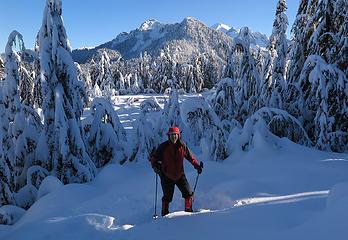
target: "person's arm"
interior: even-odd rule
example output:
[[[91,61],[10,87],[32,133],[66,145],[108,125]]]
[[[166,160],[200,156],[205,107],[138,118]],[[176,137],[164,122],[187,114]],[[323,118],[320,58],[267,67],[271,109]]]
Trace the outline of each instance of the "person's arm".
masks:
[[[185,158],[193,165],[196,170],[197,170],[198,174],[201,174],[203,169],[202,170],[203,164],[198,161],[187,146],[184,144]]]
[[[158,174],[162,173],[161,172],[161,164],[163,152],[163,149],[165,144],[162,143],[151,155],[150,161],[151,159],[151,165],[154,171]]]
[[[199,167],[199,162],[190,150],[186,145],[187,144],[183,144],[183,149],[184,147],[185,156],[184,156],[196,169],[198,165]]]
[[[157,151],[158,153],[158,148],[152,152],[151,155],[150,159],[152,168],[156,167],[157,165],[158,155]]]

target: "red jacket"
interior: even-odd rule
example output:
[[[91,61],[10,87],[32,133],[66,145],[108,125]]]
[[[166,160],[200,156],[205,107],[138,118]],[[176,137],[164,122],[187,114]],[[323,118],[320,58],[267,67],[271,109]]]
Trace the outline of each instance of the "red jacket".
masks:
[[[155,167],[157,162],[161,163],[161,170],[164,175],[170,179],[174,181],[179,180],[184,174],[183,159],[186,158],[195,168],[199,167],[199,163],[195,157],[191,152],[187,146],[179,139],[175,144],[168,140],[162,143],[151,157],[151,161],[152,167]]]

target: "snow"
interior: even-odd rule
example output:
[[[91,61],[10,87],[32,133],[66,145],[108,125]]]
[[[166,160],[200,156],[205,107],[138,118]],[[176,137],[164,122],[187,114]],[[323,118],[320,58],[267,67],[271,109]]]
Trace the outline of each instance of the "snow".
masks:
[[[227,32],[232,28],[227,25],[222,23],[217,23],[212,26],[211,27],[211,28],[216,30],[219,31],[226,33]]]
[[[25,210],[22,208],[16,206],[10,205],[5,205],[1,207],[0,208],[0,224],[6,224],[10,225],[15,223],[16,222],[25,214]]]
[[[254,147],[247,152],[236,148],[224,162],[205,161],[203,173],[199,178],[194,201],[194,213],[182,212],[184,203],[179,190],[175,190],[174,199],[170,206],[170,214],[153,221],[154,206],[155,176],[146,158],[136,163],[127,162],[123,165],[109,164],[101,170],[93,181],[87,184],[68,184],[57,188],[42,197],[29,208],[16,224],[9,226],[0,224],[0,239],[166,239],[344,239],[348,232],[347,224],[348,210],[348,183],[347,179],[348,163],[348,153],[343,154],[323,152],[295,144],[286,138],[278,139],[276,149],[262,138],[254,136]],[[121,96],[115,109],[126,131],[133,131],[132,127],[143,101],[153,99],[154,95],[138,95],[136,96]],[[185,169],[188,180],[193,188],[197,172],[186,162]],[[204,158],[198,148],[191,149],[200,161]],[[179,97],[179,102],[183,102],[196,96],[184,95]],[[157,99],[162,108],[164,96],[156,95]],[[157,209],[159,215],[161,191],[159,189]],[[158,117],[158,113],[154,112],[150,116],[154,118]]]
[[[39,199],[48,194],[57,190],[63,186],[63,185],[59,179],[53,176],[47,176],[42,182],[39,188],[37,196],[37,199]]]
[[[140,31],[146,31],[158,28],[159,28],[163,25],[161,23],[154,19],[150,19],[141,24],[141,26],[139,28]]]

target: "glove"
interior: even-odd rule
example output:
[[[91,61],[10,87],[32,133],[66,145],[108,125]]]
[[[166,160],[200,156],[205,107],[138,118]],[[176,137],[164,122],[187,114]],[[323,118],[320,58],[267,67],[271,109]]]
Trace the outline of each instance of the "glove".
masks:
[[[159,175],[161,175],[161,165],[162,164],[158,163],[153,167],[154,172]]]
[[[203,164],[201,161],[200,164],[196,166],[195,165],[195,169],[196,169],[198,174],[201,174],[203,170]]]

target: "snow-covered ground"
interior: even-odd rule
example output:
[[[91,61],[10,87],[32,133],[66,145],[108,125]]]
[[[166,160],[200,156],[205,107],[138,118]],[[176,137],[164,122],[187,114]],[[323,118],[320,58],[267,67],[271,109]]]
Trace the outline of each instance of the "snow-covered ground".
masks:
[[[281,139],[281,147],[276,150],[261,140],[256,140],[255,148],[249,152],[235,152],[222,163],[206,161],[204,170],[198,181],[194,204],[195,213],[182,212],[184,203],[177,188],[170,208],[171,214],[165,217],[160,217],[156,220],[151,219],[154,212],[155,176],[146,158],[138,163],[126,163],[125,165],[111,164],[102,169],[94,181],[87,184],[72,184],[56,187],[54,192],[49,193],[37,201],[15,225],[11,226],[0,225],[0,240],[23,239],[163,239],[326,239],[348,239],[348,154],[342,154],[322,152],[295,144],[286,139]],[[139,103],[150,96],[126,96],[119,99],[116,109],[127,131],[131,131],[132,123],[139,112]],[[187,177],[193,187],[197,173],[188,162],[185,166]],[[158,194],[157,214],[160,214],[160,206],[161,190]],[[203,158],[197,150],[193,149],[199,160]],[[160,103],[163,96],[158,99]]]

